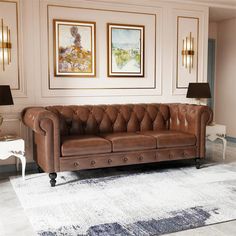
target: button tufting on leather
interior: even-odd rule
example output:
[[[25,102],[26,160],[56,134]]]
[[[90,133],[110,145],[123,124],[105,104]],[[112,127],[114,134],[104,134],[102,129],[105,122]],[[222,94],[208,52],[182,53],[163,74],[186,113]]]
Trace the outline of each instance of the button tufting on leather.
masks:
[[[140,155],[138,158],[139,161],[142,161],[143,159],[142,155],[141,157]]]
[[[74,164],[75,167],[78,167],[79,165],[78,161],[77,163],[76,161]]]
[[[150,130],[150,126],[155,130],[162,129],[166,127],[166,121],[169,117],[169,109],[167,105],[153,104],[149,104],[147,105],[122,105],[86,106],[82,106],[50,107],[49,109],[59,114],[63,122],[67,124],[66,119],[73,117],[73,125],[68,130],[66,125],[61,125],[61,134],[66,135],[70,132],[74,134],[81,134],[79,133],[87,134],[106,133],[111,131],[122,132],[130,131],[133,132],[140,131],[145,131]]]
[[[112,160],[110,159],[108,159],[108,164],[111,164],[112,162]]]
[[[57,153],[64,153],[63,156],[67,157],[72,155],[65,153],[75,149],[75,156],[86,156],[89,149],[87,160],[74,159],[65,158],[65,163],[63,159],[63,168],[71,167],[73,169],[93,168],[101,166],[113,166],[116,164],[123,165],[135,163],[141,164],[143,161],[139,161],[141,153],[143,153],[145,162],[155,162],[168,159],[171,160],[181,158],[198,156],[205,157],[205,144],[203,141],[205,134],[199,136],[199,133],[203,127],[212,120],[212,111],[206,107],[200,106],[177,104],[140,104],[134,105],[122,104],[122,105],[80,106],[53,106],[45,108],[30,108],[24,116],[24,123],[35,131],[35,133],[44,131],[54,132],[55,142],[59,144],[54,147]],[[157,133],[163,130],[170,130],[170,134],[173,139],[173,144],[167,136],[165,144],[158,143],[159,146],[168,146],[161,149],[153,149],[147,152],[145,146],[143,148],[133,141],[128,138],[121,142],[116,136],[116,134],[126,132],[135,133],[139,131],[143,132],[152,131]],[[53,168],[53,163],[47,162],[50,158],[47,157],[47,149],[50,143],[46,142],[38,147],[46,156],[42,162],[45,162],[49,169]],[[124,151],[115,153],[115,145],[125,146],[127,141],[129,145]],[[91,147],[84,145],[75,145],[74,137],[71,136],[75,136],[79,141],[88,142]],[[112,141],[108,140],[106,144],[102,137],[113,132]],[[96,146],[96,142],[92,140],[96,137],[101,136],[101,147]],[[175,138],[171,133],[173,131],[181,132],[180,138]],[[42,119],[46,117],[50,122],[41,123]],[[63,138],[60,146],[58,136]],[[184,133],[187,133],[192,136],[186,137]],[[159,136],[157,140],[162,140]],[[98,150],[93,150],[95,146]],[[159,155],[154,153],[159,151]],[[105,157],[108,154],[110,158]],[[84,139],[79,140],[82,136]],[[55,131],[52,127],[56,127]],[[90,157],[90,149],[92,151]],[[110,161],[112,157],[112,165]],[[81,149],[85,146],[87,148]]]

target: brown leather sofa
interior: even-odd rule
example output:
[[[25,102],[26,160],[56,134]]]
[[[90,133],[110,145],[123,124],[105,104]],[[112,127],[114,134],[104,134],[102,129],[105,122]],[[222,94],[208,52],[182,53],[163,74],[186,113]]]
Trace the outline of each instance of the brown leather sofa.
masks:
[[[31,128],[34,132],[35,153],[34,158],[41,169],[49,174],[51,186],[55,186],[57,176],[56,172],[65,171],[72,171],[125,165],[129,165],[182,159],[196,159],[196,168],[200,168],[200,159],[205,157],[205,133],[206,125],[212,121],[212,111],[206,106],[202,106],[186,104],[132,104],[128,105],[68,106],[33,107],[25,109],[22,114],[22,118],[25,125]]]

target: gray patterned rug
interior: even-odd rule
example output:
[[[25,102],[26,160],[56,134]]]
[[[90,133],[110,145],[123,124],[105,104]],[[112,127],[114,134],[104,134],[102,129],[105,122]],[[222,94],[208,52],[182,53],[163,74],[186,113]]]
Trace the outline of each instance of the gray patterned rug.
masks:
[[[49,180],[47,174],[38,174],[28,175],[24,184],[20,177],[11,178],[11,182],[18,197],[31,223],[38,235],[45,236],[68,236],[89,235],[110,236],[114,235],[125,236],[131,236],[136,235],[140,236],[159,235],[226,221],[236,219],[236,163],[212,165],[198,170],[193,166],[175,168],[142,168],[136,167],[130,170],[126,168],[60,173],[57,179],[57,187],[53,188],[49,187]]]

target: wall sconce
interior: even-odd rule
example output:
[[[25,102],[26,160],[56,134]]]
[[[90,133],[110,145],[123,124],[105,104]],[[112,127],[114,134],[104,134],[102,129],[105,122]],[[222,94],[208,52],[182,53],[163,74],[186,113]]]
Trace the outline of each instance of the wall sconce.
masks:
[[[9,65],[11,62],[11,47],[12,47],[11,43],[11,39],[10,30],[9,31],[8,26],[4,26],[3,19],[1,19],[0,32],[0,63],[2,66],[2,70],[5,71],[5,65]]]
[[[188,38],[188,36],[183,40],[182,57],[182,64],[185,68],[189,70],[189,72],[190,74],[193,67],[193,63],[194,49],[194,37],[193,39],[192,34],[190,31],[190,35]]]

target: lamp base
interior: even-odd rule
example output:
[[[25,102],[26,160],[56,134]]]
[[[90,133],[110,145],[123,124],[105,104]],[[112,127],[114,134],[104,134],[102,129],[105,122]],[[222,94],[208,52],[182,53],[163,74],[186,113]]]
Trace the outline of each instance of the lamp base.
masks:
[[[199,99],[195,99],[197,100],[197,105],[201,105],[201,99],[197,98]]]
[[[195,100],[197,105],[207,105],[207,99],[201,98],[196,98]]]

